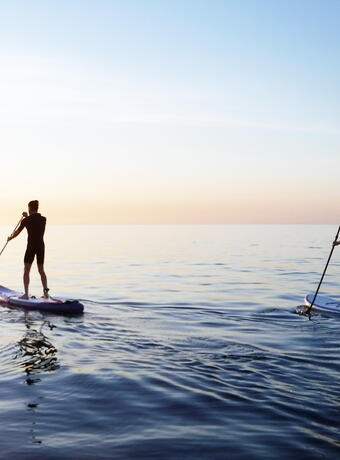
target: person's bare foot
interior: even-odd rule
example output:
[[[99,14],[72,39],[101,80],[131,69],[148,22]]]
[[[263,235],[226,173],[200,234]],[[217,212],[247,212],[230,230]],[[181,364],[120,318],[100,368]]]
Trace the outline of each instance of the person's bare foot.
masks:
[[[18,298],[23,299],[27,300],[29,298],[27,294],[24,294]]]

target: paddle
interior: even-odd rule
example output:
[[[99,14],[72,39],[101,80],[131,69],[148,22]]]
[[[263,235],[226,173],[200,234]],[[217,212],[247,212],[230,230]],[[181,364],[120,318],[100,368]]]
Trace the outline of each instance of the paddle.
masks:
[[[22,216],[14,229],[12,233],[13,234],[18,228],[21,223],[22,219],[23,221],[24,216]],[[0,253],[0,257],[1,256],[7,245],[9,241],[8,239],[5,244]]]
[[[324,277],[327,269],[335,247],[333,244],[327,261],[327,262],[325,267],[320,281],[317,289],[314,296],[313,300],[308,309],[306,313],[309,314],[311,309],[313,306],[318,293],[322,283]],[[340,231],[340,225],[339,227],[334,241],[337,241]]]

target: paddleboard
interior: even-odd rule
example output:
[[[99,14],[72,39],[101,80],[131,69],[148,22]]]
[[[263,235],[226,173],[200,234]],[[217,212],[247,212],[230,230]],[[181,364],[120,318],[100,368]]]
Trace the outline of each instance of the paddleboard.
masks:
[[[317,295],[312,308],[321,311],[335,313],[340,313],[340,300],[333,299],[329,297]],[[316,294],[308,294],[305,298],[304,303],[309,307],[313,301],[314,295]]]
[[[28,310],[38,310],[57,313],[78,314],[83,312],[84,307],[79,301],[75,300],[64,300],[53,298],[47,298],[49,299],[31,297],[28,299],[20,299],[21,293],[14,291],[3,286],[0,286],[0,303],[4,303],[8,306],[13,306],[22,308]]]

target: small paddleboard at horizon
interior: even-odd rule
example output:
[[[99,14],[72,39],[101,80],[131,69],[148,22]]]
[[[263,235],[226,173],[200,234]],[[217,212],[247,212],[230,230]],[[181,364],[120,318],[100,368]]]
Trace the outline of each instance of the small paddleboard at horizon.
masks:
[[[0,286],[0,302],[11,307],[13,306],[22,308],[26,310],[39,310],[53,313],[76,314],[83,313],[84,307],[78,300],[65,300],[49,297],[51,298],[36,298],[32,296],[27,299],[21,299],[20,297],[22,294],[16,291],[14,291],[3,286]]]
[[[326,312],[331,313],[340,313],[340,299],[334,299],[329,297],[316,295],[317,296],[313,304],[313,305],[312,309]],[[305,297],[304,302],[307,307],[308,307],[312,304],[314,297],[315,294],[309,294]]]

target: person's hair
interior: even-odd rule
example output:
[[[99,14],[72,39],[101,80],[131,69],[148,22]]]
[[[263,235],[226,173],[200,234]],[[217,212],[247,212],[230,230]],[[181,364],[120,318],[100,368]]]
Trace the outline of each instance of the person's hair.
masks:
[[[28,204],[29,209],[33,211],[33,212],[37,212],[38,210],[39,205],[39,201],[37,200],[32,200],[34,201],[30,201]]]

